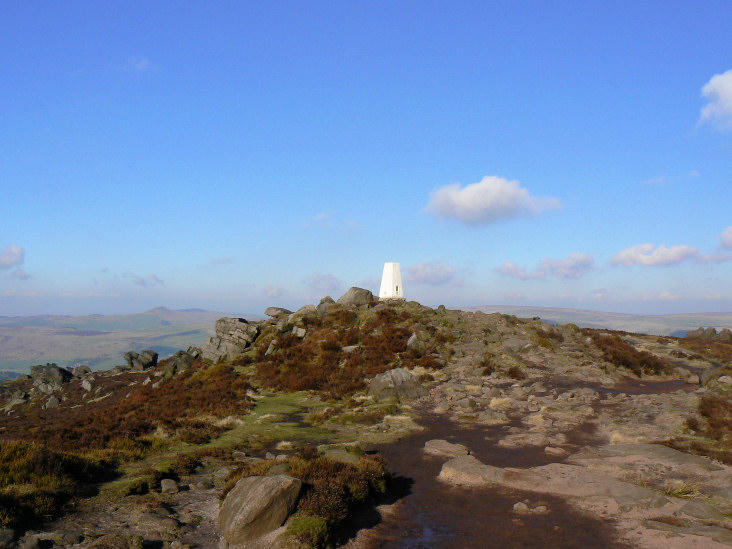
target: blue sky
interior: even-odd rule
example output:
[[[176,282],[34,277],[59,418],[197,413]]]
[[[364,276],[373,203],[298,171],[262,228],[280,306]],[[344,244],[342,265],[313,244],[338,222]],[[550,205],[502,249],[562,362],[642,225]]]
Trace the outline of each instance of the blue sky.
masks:
[[[0,315],[138,312],[157,305],[259,314],[267,305],[298,306],[358,285],[377,291],[383,262],[401,262],[407,297],[431,305],[463,306],[489,304],[552,306],[641,313],[732,311],[732,32],[732,11],[728,2],[174,2],[27,2],[0,2],[0,197]]]

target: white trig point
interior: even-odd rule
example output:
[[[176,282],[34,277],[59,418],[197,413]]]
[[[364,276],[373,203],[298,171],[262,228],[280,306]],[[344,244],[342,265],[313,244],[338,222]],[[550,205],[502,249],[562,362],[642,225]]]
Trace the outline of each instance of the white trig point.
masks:
[[[399,263],[391,262],[386,262],[384,266],[379,295],[379,299],[404,299],[404,292]]]

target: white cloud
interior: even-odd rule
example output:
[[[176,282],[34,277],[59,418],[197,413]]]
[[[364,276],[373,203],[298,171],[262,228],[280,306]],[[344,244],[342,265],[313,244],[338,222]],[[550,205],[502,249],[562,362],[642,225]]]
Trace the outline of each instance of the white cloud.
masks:
[[[164,284],[164,281],[156,275],[152,274],[145,277],[140,276],[134,273],[129,272],[124,274],[123,277],[132,279],[133,283],[140,286],[145,287],[151,287]]]
[[[147,72],[153,72],[158,70],[158,65],[153,62],[145,56],[129,57],[126,63],[124,69],[128,71]]]
[[[266,286],[263,291],[264,295],[269,298],[281,298],[285,293],[285,289],[280,286]]]
[[[443,262],[432,262],[428,261],[413,265],[407,268],[406,280],[410,283],[432,285],[443,285],[455,281],[456,271]]]
[[[21,246],[10,245],[0,252],[0,269],[7,269],[23,263],[25,251]]]
[[[732,249],[732,225],[724,229],[720,237],[721,245],[724,248],[728,249]]]
[[[27,273],[27,272],[22,269],[18,267],[11,272],[11,277],[23,280],[27,280],[33,277]]]
[[[454,219],[470,225],[488,224],[504,219],[533,215],[548,209],[556,209],[562,206],[556,198],[533,196],[515,180],[511,181],[497,176],[486,176],[479,182],[462,187],[459,183],[444,186],[432,192],[426,210],[440,217]]]
[[[610,264],[615,265],[620,264],[628,266],[634,265],[651,266],[657,266],[674,265],[690,259],[701,263],[720,262],[727,261],[732,258],[728,255],[721,255],[701,254],[698,248],[685,245],[678,245],[667,247],[664,243],[657,247],[653,244],[647,243],[629,247],[615,254],[610,260]]]
[[[613,256],[610,261],[611,264],[636,265],[652,266],[677,264],[687,259],[695,257],[699,254],[698,248],[682,245],[667,247],[663,244],[657,247],[652,244],[648,243],[646,244],[639,244],[622,250]]]
[[[684,297],[683,295],[674,293],[670,291],[666,290],[665,290],[659,293],[656,299],[663,300],[672,300],[670,301],[681,299]]]
[[[539,279],[544,279],[546,272],[536,270],[533,272],[529,273],[526,268],[511,261],[506,261],[502,266],[496,268],[496,272],[506,277],[515,278],[522,280]]]
[[[567,258],[554,260],[549,258],[544,259],[540,265],[540,270],[545,270],[558,277],[568,279],[575,279],[580,277],[593,269],[594,265],[594,261],[593,257],[587,254],[573,252]]]
[[[320,273],[316,273],[306,278],[303,282],[306,285],[315,292],[326,293],[330,293],[342,288],[343,284],[341,280],[330,274]]]
[[[548,275],[552,275],[560,278],[571,279],[576,279],[591,271],[594,267],[594,260],[591,255],[573,252],[567,258],[559,259],[544,258],[535,269],[530,272],[524,267],[508,261],[495,270],[501,275],[522,280],[543,279]]]
[[[504,294],[504,298],[510,300],[524,300],[527,296],[521,292],[517,291],[511,291],[513,292],[508,292]]]
[[[699,123],[708,121],[717,125],[723,128],[732,128],[732,69],[723,73],[714,75],[703,87],[701,91],[702,96],[709,102],[702,108]]]

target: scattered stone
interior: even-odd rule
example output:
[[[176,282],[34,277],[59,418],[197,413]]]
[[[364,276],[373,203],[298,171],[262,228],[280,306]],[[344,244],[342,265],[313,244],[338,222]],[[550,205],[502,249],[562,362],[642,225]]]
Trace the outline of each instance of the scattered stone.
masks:
[[[557,447],[549,446],[547,446],[544,450],[544,452],[548,455],[549,455],[557,457],[564,457],[568,455],[568,453],[565,449]]]
[[[700,378],[699,376],[695,374],[691,374],[685,379],[685,383],[695,385],[699,385],[700,383]]]
[[[518,502],[513,505],[513,511],[519,514],[527,514],[530,512],[529,508],[525,503],[521,502]]]
[[[92,549],[132,549],[127,537],[117,534],[107,534],[98,538],[91,543],[89,547]]]
[[[160,482],[161,489],[161,493],[166,494],[173,494],[178,493],[179,489],[177,484],[175,480],[171,479],[162,479]]]
[[[323,452],[323,456],[329,459],[340,462],[345,463],[350,463],[354,464],[359,462],[360,458],[358,455],[352,453],[347,451],[347,450],[335,448],[336,449],[328,449]]]
[[[287,463],[279,463],[274,465],[267,470],[267,476],[288,475],[291,471],[291,466]]]
[[[0,549],[4,549],[10,546],[15,538],[15,533],[13,529],[7,528],[0,528]]]
[[[426,389],[422,386],[417,378],[408,370],[404,368],[395,368],[376,376],[370,381],[369,386],[368,394],[377,398],[382,399],[388,397],[393,397],[410,399],[419,398],[427,393]]]
[[[59,399],[54,395],[52,395],[46,402],[44,406],[45,409],[57,409],[60,403]]]
[[[451,457],[451,458],[463,455],[469,455],[469,449],[465,446],[461,444],[456,444],[440,439],[426,441],[424,448],[425,452],[432,455]]]
[[[86,392],[91,391],[92,387],[92,384],[90,379],[85,379],[83,380],[82,381],[81,386]]]
[[[187,351],[178,351],[167,360],[166,367],[163,376],[169,378],[187,370],[187,369],[191,367],[195,359],[194,355]],[[199,349],[193,348],[197,351]]]
[[[91,368],[89,366],[85,365],[76,365],[72,370],[73,376],[76,377],[81,377],[88,374],[92,372]]]
[[[302,484],[300,480],[285,475],[267,477],[257,476],[244,478],[238,481],[233,489],[227,494],[219,513],[218,522],[224,536],[229,543],[241,543],[261,537],[283,524],[294,508],[298,498]]]
[[[681,512],[692,517],[704,520],[712,520],[723,521],[726,519],[725,515],[712,506],[701,501],[690,501],[681,508]]]
[[[370,291],[362,288],[352,287],[336,301],[337,303],[346,306],[357,306],[369,304],[375,300],[373,293]]]
[[[726,375],[720,377],[716,379],[718,383],[728,384],[732,384],[732,376]]]

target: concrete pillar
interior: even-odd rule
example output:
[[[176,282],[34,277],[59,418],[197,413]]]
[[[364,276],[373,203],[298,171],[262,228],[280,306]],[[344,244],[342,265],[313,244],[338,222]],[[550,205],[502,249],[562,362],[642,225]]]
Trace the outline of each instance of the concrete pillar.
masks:
[[[404,292],[399,263],[391,262],[386,262],[384,266],[379,295],[379,299],[404,299]]]

